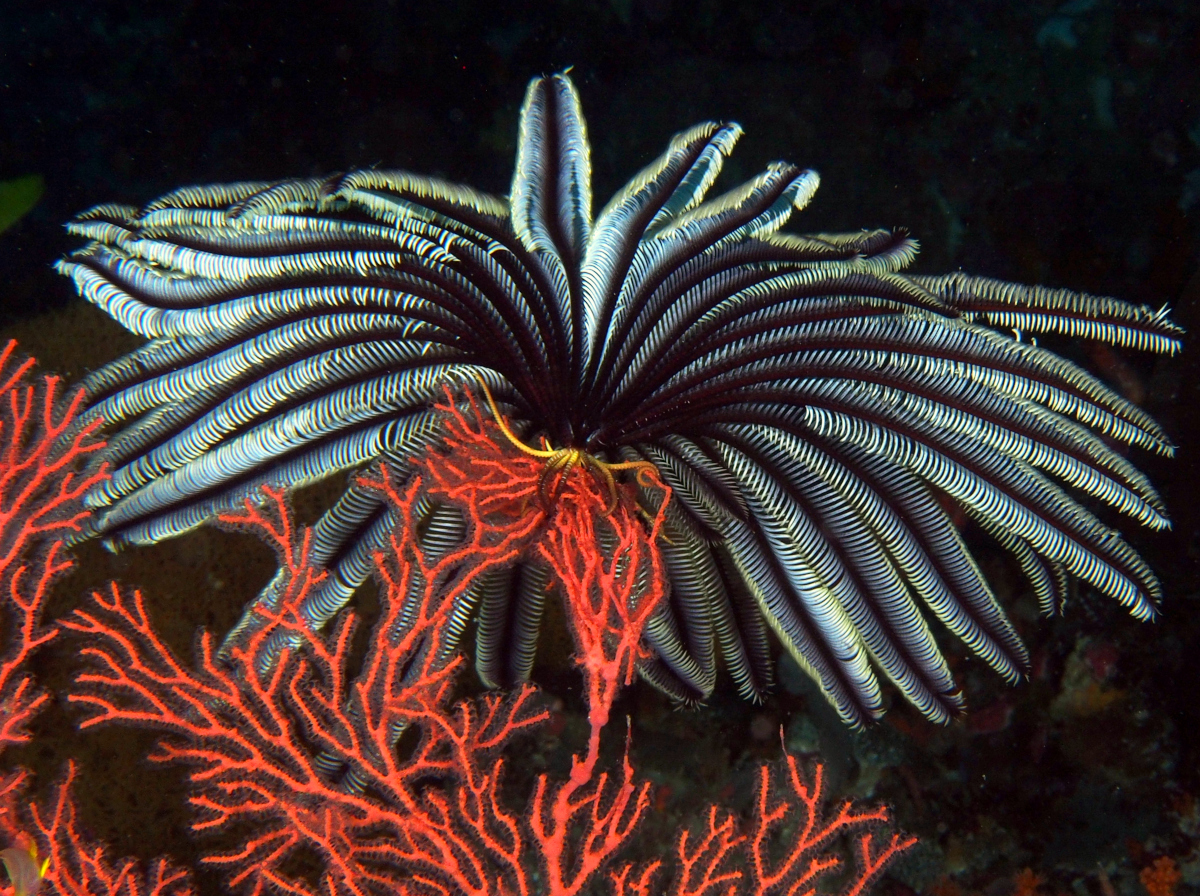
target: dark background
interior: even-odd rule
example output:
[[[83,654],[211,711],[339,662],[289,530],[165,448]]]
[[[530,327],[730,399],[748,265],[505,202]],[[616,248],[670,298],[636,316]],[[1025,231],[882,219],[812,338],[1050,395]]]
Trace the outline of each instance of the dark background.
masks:
[[[811,231],[906,225],[924,242],[917,271],[957,270],[1171,305],[1188,330],[1200,328],[1200,5],[1190,2],[893,0],[803,3],[643,0],[543,3],[363,3],[13,2],[0,3],[0,180],[38,172],[46,179],[46,196],[24,220],[0,236],[0,325],[50,366],[75,376],[135,345],[86,308],[48,265],[74,245],[60,227],[72,214],[101,201],[143,202],[182,184],[306,175],[373,165],[410,168],[505,194],[510,179],[519,104],[531,76],[573,67],[592,138],[596,206],[663,147],[671,134],[704,118],[738,119],[747,133],[726,170],[730,184],[780,157],[818,169],[823,187],[793,227]],[[776,726],[785,725],[793,744],[818,743],[849,792],[886,798],[926,844],[890,885],[935,892],[1012,889],[1015,871],[1030,866],[1053,888],[1099,893],[1094,867],[1103,862],[1121,893],[1141,893],[1135,874],[1158,855],[1170,855],[1195,875],[1200,732],[1195,654],[1200,644],[1200,466],[1200,367],[1190,342],[1180,357],[1155,360],[1080,343],[1060,347],[1158,415],[1181,448],[1176,459],[1138,458],[1162,489],[1177,524],[1171,534],[1129,533],[1165,580],[1164,620],[1143,626],[1085,592],[1060,620],[1038,622],[1011,567],[982,550],[1039,662],[1033,681],[1012,692],[957,657],[974,713],[946,730],[931,731],[900,708],[872,733],[854,737],[835,728],[795,681],[764,708],[747,707],[723,693],[698,713],[673,713],[643,687],[626,698],[642,763],[664,789],[660,828],[668,834],[703,800],[777,748]],[[182,546],[165,546],[148,572],[136,551],[112,561],[85,552],[88,586],[110,575],[223,582],[224,609],[185,608],[173,622],[185,647],[194,625],[221,625],[237,611],[230,580],[266,575],[268,557],[229,561],[217,533]],[[191,854],[177,830],[154,823],[131,780],[146,773],[136,750],[123,742],[90,743],[118,773],[97,781],[90,822],[122,852]],[[75,751],[69,716],[46,722],[39,754],[47,764]],[[572,709],[571,684],[550,669],[545,676]],[[695,753],[694,774],[678,773],[679,749]],[[69,605],[85,584],[68,582],[63,600]]]

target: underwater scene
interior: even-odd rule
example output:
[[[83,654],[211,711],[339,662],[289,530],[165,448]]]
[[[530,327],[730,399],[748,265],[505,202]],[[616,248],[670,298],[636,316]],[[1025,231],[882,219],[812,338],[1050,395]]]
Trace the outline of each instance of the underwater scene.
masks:
[[[1200,889],[1200,360],[1200,6],[1187,2],[564,0],[553,4],[18,2],[0,7],[0,861],[5,895],[213,896],[217,894],[746,896],[1184,896]]]

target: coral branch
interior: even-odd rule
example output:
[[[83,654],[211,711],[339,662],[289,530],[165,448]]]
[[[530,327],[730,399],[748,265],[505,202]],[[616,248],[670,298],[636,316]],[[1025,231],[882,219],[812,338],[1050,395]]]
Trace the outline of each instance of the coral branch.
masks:
[[[16,342],[10,340],[0,352],[0,583],[9,620],[8,645],[0,661],[0,747],[28,742],[27,724],[48,698],[36,688],[25,667],[32,653],[55,637],[55,627],[43,625],[41,619],[54,580],[73,565],[63,549],[63,536],[80,532],[89,513],[81,504],[82,494],[108,476],[102,463],[80,472],[80,467],[104,445],[94,435],[100,421],[78,428],[73,422],[84,396],[80,389],[65,401],[60,400],[57,377],[47,376],[39,383],[27,382],[34,360],[16,361]]]
[[[511,562],[521,551],[548,563],[563,591],[568,620],[576,643],[576,662],[584,674],[591,730],[588,752],[572,775],[578,782],[591,778],[601,729],[607,724],[619,687],[632,683],[638,661],[647,655],[641,639],[646,625],[665,593],[665,571],[657,545],[672,492],[651,469],[638,469],[641,484],[661,490],[663,496],[648,526],[642,522],[635,492],[627,485],[618,490],[610,475],[599,481],[586,464],[574,465],[558,475],[552,505],[540,499],[547,469],[540,458],[516,447],[503,418],[474,424],[447,394],[445,453],[427,453],[417,461],[432,497],[458,505],[472,530],[506,529],[513,553],[499,562]],[[470,406],[477,420],[480,410],[472,398]],[[618,496],[614,507],[610,497],[610,489]]]
[[[675,893],[679,896],[697,896],[720,893],[735,894],[743,877],[742,870],[731,867],[731,859],[746,842],[746,837],[739,832],[733,816],[712,806],[707,813],[706,829],[692,842],[688,831],[682,832],[677,846],[678,866]]]
[[[841,868],[842,861],[837,852],[839,842],[854,836],[859,865],[841,896],[858,896],[873,884],[896,856],[915,845],[916,839],[893,832],[882,848],[876,848],[872,829],[889,821],[887,808],[858,810],[848,801],[842,804],[832,819],[825,818],[823,801],[824,777],[822,765],[815,764],[811,778],[806,777],[797,758],[785,752],[782,768],[761,765],[749,833],[741,833],[733,816],[715,807],[709,809],[705,828],[694,837],[685,830],[677,843],[677,873],[672,896],[730,896],[747,891],[745,885],[749,877],[749,892],[761,896],[784,894],[791,896],[814,896],[822,879]],[[616,880],[618,893],[640,894],[648,891]],[[772,780],[782,771],[783,788]],[[795,830],[784,837],[784,831],[795,826]]]
[[[34,362],[29,359],[6,371],[16,352],[16,342],[10,340],[0,352],[0,533],[0,574],[6,575],[35,542],[51,535],[79,534],[89,513],[79,501],[92,486],[107,477],[104,464],[80,474],[77,470],[81,462],[104,446],[94,435],[103,421],[96,420],[78,428],[73,421],[85,396],[79,389],[67,401],[60,401],[57,376],[46,376],[40,386],[24,381]]]
[[[542,855],[550,893],[572,896],[625,845],[649,807],[650,782],[636,782],[629,758],[627,741],[619,779],[610,788],[608,772],[595,773],[596,755],[593,736],[585,760],[575,756],[570,777],[555,788],[550,788],[544,775],[538,779],[529,814],[530,828]]]
[[[748,840],[751,872],[756,893],[784,891],[790,896],[809,896],[815,892],[819,879],[841,867],[841,860],[828,849],[838,839],[889,821],[889,811],[884,807],[858,811],[849,801],[842,803],[832,819],[826,819],[823,806],[824,772],[820,764],[815,767],[811,781],[806,779],[795,756],[787,755],[785,759],[785,790],[773,787],[770,767],[761,767],[756,797],[754,821]],[[858,878],[845,896],[856,896],[877,877],[893,858],[916,843],[916,839],[894,835],[881,851],[872,852],[873,834],[864,832],[858,839],[860,868]],[[778,861],[772,861],[777,835],[785,820],[799,825]]]
[[[133,859],[125,859],[113,864],[106,856],[104,847],[93,842],[78,827],[76,809],[69,790],[77,772],[70,762],[65,778],[57,784],[45,809],[34,805],[31,810],[40,853],[48,860],[44,881],[57,896],[191,896],[190,875],[163,859],[155,860],[147,871],[142,871]]]
[[[83,651],[92,664],[69,699],[90,711],[85,727],[112,721],[159,727],[167,734],[152,759],[190,765],[197,831],[222,831],[245,824],[256,832],[239,847],[208,856],[205,861],[230,870],[229,884],[313,893],[309,884],[280,870],[288,857],[300,848],[313,849],[325,858],[322,892],[359,894],[405,887],[422,892],[527,893],[525,843],[520,818],[504,809],[498,793],[503,769],[498,747],[547,718],[535,705],[532,687],[449,709],[458,658],[445,658],[438,646],[455,596],[508,549],[505,533],[477,532],[473,548],[432,564],[422,557],[408,525],[398,530],[395,555],[381,561],[385,605],[359,676],[348,676],[353,618],[346,617],[325,637],[312,632],[298,609],[322,574],[307,564],[308,533],[295,533],[279,492],[268,492],[268,510],[251,506],[232,520],[254,528],[278,548],[289,579],[283,598],[260,626],[221,663],[207,634],[201,639],[198,669],[189,671],[171,653],[148,621],[140,595],[114,587],[63,624],[93,644]],[[253,661],[263,643],[283,630],[299,643],[266,670]],[[416,479],[401,492],[384,470],[375,483],[398,502],[402,518],[410,515],[421,484]],[[393,748],[398,731],[418,731],[419,741],[404,759]],[[417,569],[425,585],[407,611],[403,599]],[[354,787],[338,786],[326,770],[350,769]],[[411,878],[400,869],[418,869]]]
[[[402,523],[393,536],[392,550],[377,558],[382,583],[381,610],[358,674],[350,674],[353,617],[346,615],[326,635],[312,631],[300,609],[324,573],[308,564],[309,533],[293,525],[282,493],[268,490],[264,507],[252,505],[227,521],[250,527],[276,547],[287,579],[278,602],[223,661],[216,657],[211,636],[202,637],[195,670],[176,659],[157,633],[138,594],[113,586],[63,624],[84,637],[89,670],[79,676],[70,700],[89,711],[84,727],[114,722],[157,727],[165,734],[152,759],[189,766],[196,831],[220,833],[236,846],[209,854],[204,861],[226,870],[229,885],[259,893],[265,888],[299,895],[376,893],[575,896],[600,876],[627,845],[649,808],[650,783],[638,780],[627,752],[615,772],[600,769],[594,734],[566,780],[537,777],[526,811],[512,810],[504,799],[502,748],[548,719],[531,687],[451,705],[460,658],[441,649],[454,601],[483,573],[531,540],[527,513],[512,511],[524,485],[501,501],[499,488],[469,488],[465,483],[471,464],[452,454],[431,487],[419,474],[401,487],[385,468],[371,482],[394,503]],[[775,830],[792,808],[763,794],[753,836],[738,835],[731,816],[712,810],[708,835],[680,841],[679,896],[731,894],[748,882],[741,851],[762,862]],[[435,561],[423,555],[415,535],[414,510],[431,489],[452,486],[478,514],[462,546]],[[809,823],[788,861],[823,870],[837,865],[822,852],[836,836],[884,819],[882,811],[854,812],[847,805],[830,824],[819,820],[820,780],[807,788],[793,761],[788,781]],[[654,568],[647,555],[636,555],[622,573],[612,561],[589,568],[589,589],[602,582],[609,613],[613,596],[629,596],[638,562]],[[659,863],[617,868],[609,877],[617,893],[649,893]],[[597,624],[599,650],[627,676],[632,651]],[[308,880],[287,871],[298,852],[316,853],[323,863],[319,881]],[[863,848],[867,883],[906,842],[873,856],[868,839]],[[282,632],[288,645],[273,664],[256,663],[259,650]],[[797,878],[788,869],[770,869],[771,879]],[[395,744],[401,732],[412,734],[401,751]],[[607,516],[602,501],[593,507],[596,519]]]

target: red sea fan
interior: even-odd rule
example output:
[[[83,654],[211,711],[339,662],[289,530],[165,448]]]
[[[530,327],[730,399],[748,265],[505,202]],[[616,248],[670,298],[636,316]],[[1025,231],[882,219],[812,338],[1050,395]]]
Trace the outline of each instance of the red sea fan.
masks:
[[[82,675],[75,700],[94,709],[88,724],[116,720],[159,727],[165,736],[156,759],[190,764],[197,830],[232,830],[251,820],[255,831],[236,849],[207,857],[230,871],[229,882],[257,894],[270,887],[292,893],[578,893],[623,849],[648,808],[648,783],[637,781],[627,755],[613,777],[597,765],[599,732],[618,687],[629,680],[639,656],[637,625],[652,611],[663,573],[649,545],[662,512],[644,529],[627,494],[610,514],[599,486],[579,470],[562,485],[571,502],[529,513],[540,469],[454,412],[448,422],[447,453],[426,455],[418,465],[424,475],[398,490],[385,469],[372,485],[393,502],[406,524],[377,559],[386,590],[385,607],[361,673],[351,678],[346,667],[354,621],[346,616],[328,637],[318,636],[297,609],[326,574],[308,564],[309,531],[296,532],[279,492],[270,493],[270,511],[250,507],[235,520],[258,531],[278,548],[287,575],[280,599],[220,663],[206,635],[198,671],[173,658],[144,612],[139,594],[129,596],[116,586],[66,624],[98,639],[87,650],[99,669]],[[459,656],[443,648],[457,597],[475,581],[531,549],[544,553],[565,583],[593,707],[593,735],[566,782],[539,778],[526,812],[512,811],[501,798],[504,744],[545,720],[531,687],[450,707]],[[24,382],[32,362],[8,370],[15,348],[11,342],[0,357],[0,580],[11,625],[0,667],[0,748],[29,741],[28,722],[50,697],[34,686],[27,660],[62,629],[42,620],[51,582],[71,565],[61,542],[85,521],[78,496],[106,475],[102,466],[77,471],[99,446],[91,427],[71,428],[79,397],[60,404],[54,377],[39,386]],[[829,820],[823,819],[821,768],[809,782],[791,756],[778,791],[764,766],[749,831],[742,834],[734,816],[713,807],[704,830],[680,838],[673,894],[711,896],[742,891],[804,893],[840,862],[830,850],[840,836],[856,834],[859,865],[848,894],[855,896],[913,841],[894,834],[877,847],[868,828],[887,820],[886,809],[859,811],[846,804]],[[45,804],[25,804],[26,772],[17,769],[0,779],[0,831],[22,850],[36,845],[42,890],[58,896],[191,896],[187,873],[160,859],[143,872],[133,859],[114,861],[81,829],[71,791],[77,770],[72,762]],[[473,535],[458,554],[431,561],[420,549],[410,515],[424,488],[471,508]],[[611,869],[611,889],[620,896],[652,893],[660,862]],[[325,869],[319,883],[288,873],[287,860],[306,847],[319,853]],[[395,748],[396,735],[409,727],[421,733],[418,746],[402,756]],[[265,643],[275,640],[278,663],[255,663]],[[602,542],[612,546],[608,556],[577,549]],[[331,775],[338,762],[349,774]]]
[[[276,547],[284,573],[273,601],[221,656],[210,633],[202,636],[196,669],[176,658],[157,633],[139,594],[114,585],[64,624],[85,637],[90,670],[79,676],[71,700],[89,711],[83,727],[114,722],[157,728],[164,734],[153,759],[189,767],[196,832],[221,834],[226,847],[204,860],[227,871],[229,885],[258,894],[266,890],[298,894],[576,894],[606,871],[616,894],[661,893],[659,864],[613,865],[649,808],[649,783],[638,780],[628,756],[611,772],[599,765],[599,734],[619,685],[629,680],[640,654],[638,631],[661,593],[662,571],[651,545],[668,499],[643,524],[633,490],[624,487],[611,513],[607,491],[585,468],[563,471],[559,502],[541,501],[543,465],[498,438],[494,427],[452,410],[443,448],[423,454],[402,486],[384,468],[366,483],[389,501],[401,523],[376,559],[383,606],[358,673],[350,671],[355,617],[345,613],[326,635],[316,631],[304,613],[305,602],[328,575],[310,564],[311,532],[294,527],[281,491],[268,490],[265,508],[252,505],[226,521],[249,527]],[[547,720],[532,686],[452,705],[455,681],[464,660],[445,646],[463,597],[481,580],[535,550],[551,562],[563,588],[591,701],[591,738],[564,781],[538,776],[527,806],[514,810],[504,798],[505,747]],[[854,834],[860,866],[849,884],[852,896],[874,880],[889,860],[916,841],[893,834],[878,845],[869,829],[887,820],[887,810],[841,807],[830,820],[823,817],[821,771],[809,780],[790,756],[778,789],[764,767],[748,831],[729,813],[713,808],[700,831],[680,837],[671,892],[684,896],[755,893],[810,893],[819,878],[838,867],[837,840]],[[454,502],[470,521],[466,538],[436,558],[423,551],[413,515],[430,497]],[[295,873],[295,860],[306,853],[321,857],[320,879]]]

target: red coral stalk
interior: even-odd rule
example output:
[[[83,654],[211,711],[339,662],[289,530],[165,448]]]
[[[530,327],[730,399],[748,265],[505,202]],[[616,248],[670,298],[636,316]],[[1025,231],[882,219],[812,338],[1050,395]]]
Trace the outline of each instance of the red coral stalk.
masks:
[[[483,422],[475,401],[470,402],[477,426],[452,402],[447,402],[445,453],[428,453],[417,461],[431,497],[456,504],[462,510],[472,532],[494,527],[514,527],[509,562],[522,552],[534,554],[549,564],[564,594],[568,620],[576,643],[576,661],[584,675],[589,712],[590,735],[586,753],[574,757],[570,779],[556,788],[540,777],[529,810],[530,831],[542,856],[549,893],[574,894],[622,847],[649,807],[649,782],[635,783],[627,751],[618,777],[596,772],[600,735],[621,685],[632,683],[637,661],[646,655],[641,640],[645,625],[665,593],[665,577],[659,552],[655,548],[671,492],[656,476],[650,481],[665,494],[648,526],[642,524],[633,490],[622,488],[614,508],[603,485],[583,464],[561,475],[554,485],[555,500],[547,506],[541,499],[546,471],[545,462],[516,449],[510,440],[501,439],[499,422]],[[586,833],[577,839],[579,824],[586,824]]]
[[[560,502],[554,526],[549,528],[536,547],[541,557],[550,565],[563,588],[576,644],[576,661],[584,673],[593,743],[607,720],[620,687],[632,683],[638,661],[647,655],[641,640],[647,622],[665,594],[665,578],[660,553],[653,547],[663,522],[668,500],[662,501],[648,532],[625,500],[610,514],[603,513],[604,497],[597,483],[584,475],[573,476],[565,490],[568,497]],[[669,496],[671,490],[656,480],[656,484]],[[611,548],[601,552],[599,545],[612,544]]]

